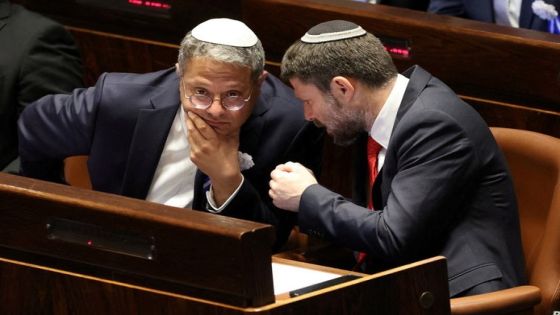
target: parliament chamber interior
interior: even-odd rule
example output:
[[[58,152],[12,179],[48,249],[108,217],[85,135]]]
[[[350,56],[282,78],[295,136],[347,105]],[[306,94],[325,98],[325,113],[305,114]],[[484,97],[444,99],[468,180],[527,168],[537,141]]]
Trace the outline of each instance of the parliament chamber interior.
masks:
[[[367,274],[345,269],[341,262],[349,253],[312,237],[293,231],[288,245],[279,253],[270,252],[275,233],[270,225],[194,211],[175,211],[172,207],[91,190],[84,161],[87,155],[67,160],[67,186],[8,174],[0,173],[0,272],[1,278],[0,313],[5,314],[515,314],[560,314],[560,139],[560,36],[385,5],[342,0],[153,0],[20,0],[12,1],[61,23],[70,31],[82,56],[85,86],[92,86],[103,72],[144,73],[169,68],[176,63],[179,44],[186,32],[207,19],[225,17],[243,21],[259,36],[266,53],[266,70],[278,76],[285,50],[312,26],[324,21],[339,19],[353,21],[379,38],[400,72],[417,64],[446,83],[465,101],[474,107],[490,127],[510,166],[518,201],[521,231],[528,281],[525,285],[485,294],[449,299],[446,258],[437,256],[373,274]],[[348,161],[353,151],[335,145],[327,136],[324,143],[320,184],[347,197],[351,195],[353,168]],[[278,291],[279,282],[303,280],[299,287]],[[303,279],[315,276],[322,280],[307,284]],[[293,293],[310,285],[309,291]]]

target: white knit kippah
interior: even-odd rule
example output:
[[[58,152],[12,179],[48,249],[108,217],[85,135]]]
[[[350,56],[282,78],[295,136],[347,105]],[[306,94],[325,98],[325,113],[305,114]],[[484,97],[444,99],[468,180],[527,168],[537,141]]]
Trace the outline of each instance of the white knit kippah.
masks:
[[[307,43],[320,43],[358,37],[366,34],[366,32],[363,28],[356,24],[348,21],[338,20],[333,20],[318,24],[307,31],[305,35],[301,37],[301,41]]]
[[[191,32],[192,36],[197,39],[206,42],[237,47],[250,47],[255,45],[258,41],[258,39],[254,32],[241,21],[225,18],[218,18],[205,21],[195,27]]]

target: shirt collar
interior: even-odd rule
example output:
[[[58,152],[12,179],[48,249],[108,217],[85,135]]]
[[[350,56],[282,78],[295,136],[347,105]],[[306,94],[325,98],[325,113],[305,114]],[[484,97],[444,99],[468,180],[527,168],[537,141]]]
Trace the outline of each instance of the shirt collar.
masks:
[[[381,110],[377,116],[370,130],[369,135],[385,149],[387,149],[400,104],[402,101],[409,79],[400,74],[398,74],[394,85],[390,93]]]

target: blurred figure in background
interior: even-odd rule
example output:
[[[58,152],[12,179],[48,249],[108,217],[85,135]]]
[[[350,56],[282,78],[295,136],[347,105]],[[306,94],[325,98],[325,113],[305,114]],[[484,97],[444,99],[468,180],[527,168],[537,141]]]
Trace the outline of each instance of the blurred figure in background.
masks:
[[[548,31],[548,26],[549,22],[545,16],[539,15],[533,7],[533,2],[540,2],[549,6],[549,10],[558,10],[560,7],[560,0],[554,0],[538,1],[530,0],[431,0],[427,11],[439,14],[448,15],[508,26],[543,31]]]
[[[423,11],[427,11],[426,10],[428,6],[429,0],[352,0],[352,1],[369,3],[374,4],[381,4],[386,5],[406,8]]]
[[[0,0],[0,167],[1,171],[18,172],[17,149],[18,151],[16,122],[19,114],[26,105],[47,94],[69,92],[75,88],[82,86],[82,67],[80,55],[70,35],[63,26],[47,18],[27,10],[21,6],[13,4],[6,0]]]

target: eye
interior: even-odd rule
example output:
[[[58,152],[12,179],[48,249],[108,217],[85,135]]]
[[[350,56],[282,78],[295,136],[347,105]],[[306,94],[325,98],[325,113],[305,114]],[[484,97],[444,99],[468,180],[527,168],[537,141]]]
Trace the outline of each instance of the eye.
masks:
[[[225,97],[241,97],[241,93],[238,91],[233,90],[231,91],[226,92]]]
[[[202,88],[195,88],[194,90],[194,94],[197,95],[208,95],[208,91]]]

